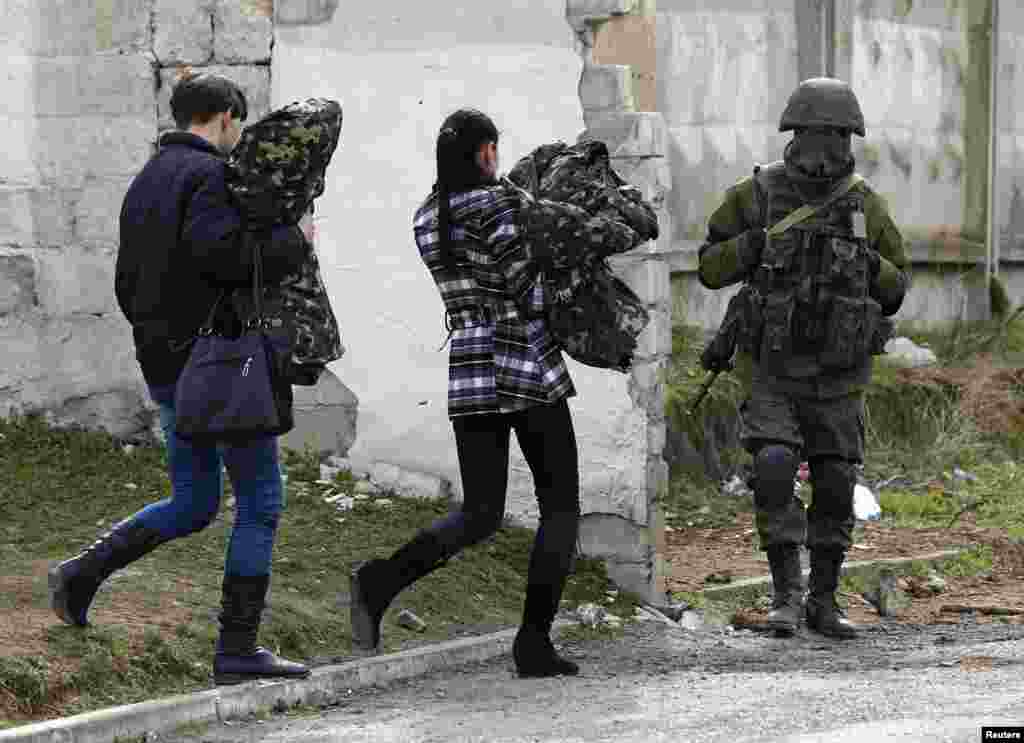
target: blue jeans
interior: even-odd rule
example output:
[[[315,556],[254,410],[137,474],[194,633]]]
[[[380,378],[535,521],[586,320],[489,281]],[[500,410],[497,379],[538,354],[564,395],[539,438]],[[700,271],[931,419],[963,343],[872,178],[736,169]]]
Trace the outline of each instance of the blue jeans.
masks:
[[[145,507],[133,517],[142,523],[158,531],[168,539],[175,539],[200,531],[210,524],[218,513],[223,488],[222,471],[225,464],[230,476],[236,501],[236,517],[227,552],[225,574],[241,576],[269,575],[274,540],[283,502],[283,489],[276,436],[259,439],[244,446],[195,446],[175,436],[174,385],[150,387],[150,395],[159,404],[161,426],[165,434],[169,476],[172,484],[171,497]]]

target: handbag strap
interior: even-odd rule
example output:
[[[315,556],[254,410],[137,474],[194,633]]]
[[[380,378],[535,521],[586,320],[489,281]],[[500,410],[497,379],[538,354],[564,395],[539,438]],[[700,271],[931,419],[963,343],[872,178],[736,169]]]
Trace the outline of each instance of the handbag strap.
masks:
[[[224,298],[227,294],[226,290],[221,290],[214,302],[204,322],[196,332],[196,337],[210,335],[214,332],[213,326],[216,313]],[[194,339],[188,339],[190,343]]]
[[[255,235],[250,235],[253,247],[252,294],[252,299],[254,311],[246,326],[250,328],[257,327],[263,324],[264,320],[263,293],[263,279],[262,248],[260,240]],[[245,224],[243,220],[243,229],[245,229]]]

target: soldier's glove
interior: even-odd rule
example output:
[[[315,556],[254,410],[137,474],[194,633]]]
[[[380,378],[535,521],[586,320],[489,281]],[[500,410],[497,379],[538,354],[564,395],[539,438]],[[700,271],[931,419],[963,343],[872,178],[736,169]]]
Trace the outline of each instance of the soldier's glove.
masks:
[[[741,233],[737,242],[738,246],[738,255],[740,263],[746,273],[752,272],[761,263],[761,255],[766,243],[766,234],[764,229],[754,228]]]

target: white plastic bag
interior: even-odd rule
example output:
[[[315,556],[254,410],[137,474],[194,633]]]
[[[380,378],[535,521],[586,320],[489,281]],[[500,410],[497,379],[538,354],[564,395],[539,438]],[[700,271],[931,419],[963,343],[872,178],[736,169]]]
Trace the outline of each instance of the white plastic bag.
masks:
[[[859,483],[855,485],[854,494],[854,510],[856,519],[861,520],[878,520],[881,516],[881,509],[878,500],[872,491],[867,487]]]

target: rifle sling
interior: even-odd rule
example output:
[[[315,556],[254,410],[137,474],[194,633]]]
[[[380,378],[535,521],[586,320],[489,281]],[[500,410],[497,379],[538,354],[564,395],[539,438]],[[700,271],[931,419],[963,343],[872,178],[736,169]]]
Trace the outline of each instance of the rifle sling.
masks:
[[[841,182],[825,201],[817,205],[805,204],[792,212],[766,231],[767,237],[773,237],[782,234],[790,228],[812,216],[819,211],[827,207],[846,194],[856,185],[864,181],[858,174],[852,174]]]

